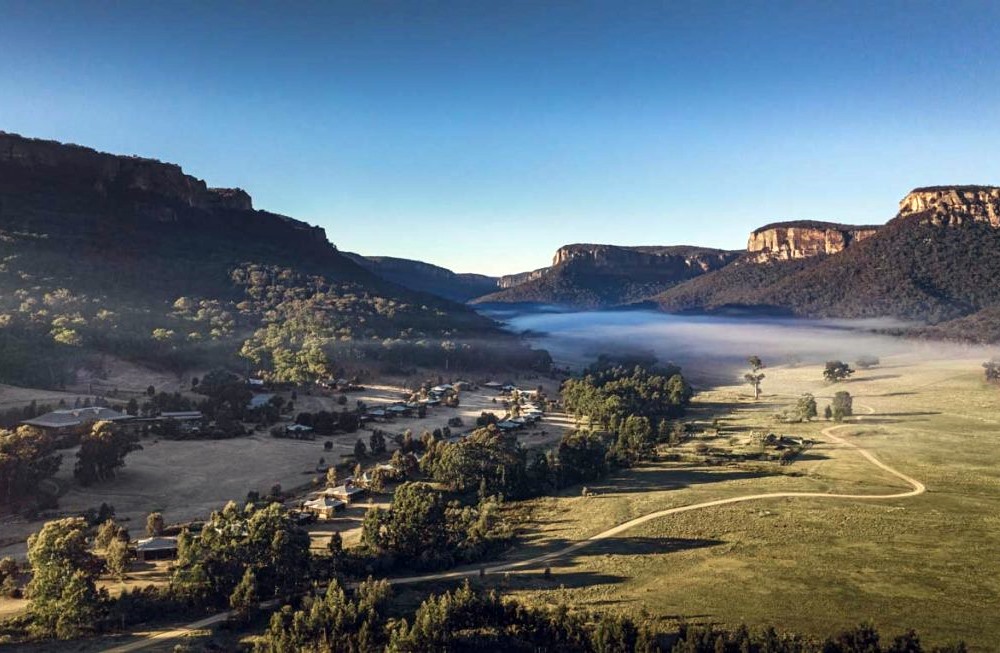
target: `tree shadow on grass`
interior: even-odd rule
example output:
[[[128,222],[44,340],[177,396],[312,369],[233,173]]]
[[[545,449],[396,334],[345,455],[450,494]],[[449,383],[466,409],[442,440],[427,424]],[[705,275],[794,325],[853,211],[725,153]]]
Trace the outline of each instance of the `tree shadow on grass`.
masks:
[[[707,417],[734,417],[733,413],[737,410],[750,408],[759,409],[775,409],[787,407],[788,402],[776,400],[772,401],[747,399],[747,401],[739,402],[699,401],[692,403],[688,409],[688,416]]]
[[[793,462],[806,461],[812,461],[829,460],[830,456],[810,450],[798,453],[793,459]]]
[[[865,376],[850,378],[840,382],[845,383],[860,383],[870,381],[888,380],[900,378],[901,375],[897,374],[880,374],[882,375]]]
[[[899,417],[922,416],[933,416],[943,414],[939,411],[913,411],[909,412],[891,412],[893,413],[884,412],[878,413],[878,416],[889,417]]]
[[[682,551],[706,548],[723,544],[722,540],[699,538],[641,537],[632,537],[623,536],[602,539],[574,552],[569,556],[574,557],[609,555],[633,555],[640,556],[659,554],[667,554]]]
[[[587,485],[589,489],[597,500],[606,494],[639,493],[682,489],[702,484],[761,478],[771,475],[765,472],[742,470],[732,470],[708,471],[677,468],[667,469],[632,469],[628,475],[611,478],[604,483]]]

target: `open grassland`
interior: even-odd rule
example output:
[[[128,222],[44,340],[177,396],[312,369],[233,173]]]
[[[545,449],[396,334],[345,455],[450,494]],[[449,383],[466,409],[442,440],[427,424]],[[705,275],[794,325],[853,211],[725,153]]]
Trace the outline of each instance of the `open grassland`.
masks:
[[[1000,391],[983,383],[978,360],[940,362],[898,357],[835,387],[823,383],[819,366],[768,369],[764,397],[754,403],[747,387],[722,387],[698,395],[692,417],[704,432],[680,449],[691,457],[700,442],[711,448],[742,447],[745,435],[755,430],[805,437],[818,441],[790,465],[752,462],[723,464],[661,462],[630,470],[589,489],[596,495],[540,498],[530,506],[536,523],[516,557],[530,558],[602,531],[616,524],[656,510],[744,494],[791,491],[879,494],[906,491],[906,484],[865,461],[855,450],[825,441],[821,431],[830,423],[778,424],[773,417],[805,391],[816,394],[821,411],[835,390],[851,391],[858,415],[871,408],[875,414],[837,432],[893,467],[926,483],[929,492],[918,497],[877,501],[813,498],[771,499],[711,508],[657,519],[583,549],[553,563],[551,580],[534,573],[512,576],[509,586],[525,599],[547,603],[561,599],[576,607],[648,612],[671,621],[770,624],[819,636],[870,618],[885,632],[916,628],[929,644],[964,639],[976,650],[996,650],[1000,640],[996,608],[1000,600],[1000,419]]]

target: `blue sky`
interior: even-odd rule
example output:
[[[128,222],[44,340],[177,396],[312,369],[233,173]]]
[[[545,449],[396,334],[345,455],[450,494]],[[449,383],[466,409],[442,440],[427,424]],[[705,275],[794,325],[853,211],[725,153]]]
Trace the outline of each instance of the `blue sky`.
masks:
[[[426,260],[461,271],[510,273],[546,265],[557,246],[574,242],[742,247],[751,228],[779,219],[811,218],[863,223],[892,218],[899,199],[915,185],[1000,182],[1000,4],[993,2],[568,2],[516,1],[279,3],[167,2],[0,2],[0,129],[176,162],[211,185],[244,187],[259,207],[320,224],[341,249]]]

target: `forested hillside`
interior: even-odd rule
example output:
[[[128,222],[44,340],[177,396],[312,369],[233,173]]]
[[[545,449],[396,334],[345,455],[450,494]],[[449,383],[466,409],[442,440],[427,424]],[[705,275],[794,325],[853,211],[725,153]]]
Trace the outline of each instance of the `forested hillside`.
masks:
[[[742,261],[669,290],[655,299],[664,310],[716,310],[734,304],[749,307],[779,307],[799,316],[856,318],[892,317],[934,324],[968,316],[986,308],[1000,305],[1000,286],[994,282],[1000,272],[1000,230],[985,221],[966,221],[961,224],[936,223],[928,212],[900,215],[874,235],[837,254],[795,261],[760,263]],[[966,338],[977,334],[957,332],[976,328],[974,320],[951,324],[947,334]]]
[[[551,267],[524,274],[501,278],[500,283],[503,289],[476,299],[476,303],[518,303],[527,302],[585,308],[611,307],[642,301],[682,282],[727,265],[739,253],[707,248],[683,246],[647,247],[624,247],[605,245],[578,244],[562,247],[557,251]]]
[[[100,365],[99,352],[178,372],[192,365],[240,365],[240,349],[261,372],[278,380],[311,378],[332,373],[343,361],[370,358],[398,363],[444,363],[475,365],[486,358],[486,349],[503,344],[506,355],[498,359],[515,366],[530,363],[534,356],[495,328],[493,323],[461,305],[392,284],[359,267],[329,243],[323,230],[284,216],[252,209],[250,196],[239,189],[213,189],[170,164],[0,133],[0,381],[54,387],[69,381],[76,367]]]
[[[345,252],[346,256],[363,268],[389,281],[410,289],[425,292],[458,302],[464,302],[494,291],[497,287],[497,278],[484,275],[453,272],[445,268],[420,261],[384,256],[366,256]]]

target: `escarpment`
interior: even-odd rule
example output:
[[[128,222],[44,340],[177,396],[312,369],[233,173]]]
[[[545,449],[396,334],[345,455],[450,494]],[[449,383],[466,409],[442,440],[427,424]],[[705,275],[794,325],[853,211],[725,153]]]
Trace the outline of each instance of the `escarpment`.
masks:
[[[750,233],[747,248],[750,260],[757,262],[810,258],[818,255],[839,253],[854,243],[868,238],[877,233],[879,225],[858,226],[816,221],[791,221],[773,223],[757,229]]]
[[[937,186],[913,189],[899,204],[899,218],[906,218],[919,215],[924,221],[941,226],[958,226],[968,223],[986,223],[993,227],[1000,227],[1000,187],[992,186]]]
[[[528,272],[501,277],[498,282],[499,291],[477,299],[480,303],[495,302],[510,303],[525,302],[558,304],[596,308],[640,301],[680,282],[723,267],[738,257],[742,252],[690,246],[622,246],[591,244],[572,244],[559,248],[553,258],[552,266]]]
[[[96,191],[104,194],[123,191],[138,191],[162,196],[192,208],[210,209],[219,208],[249,211],[253,209],[251,196],[240,188],[209,188],[205,182],[184,173],[179,165],[142,157],[115,155],[80,146],[44,140],[26,138],[15,134],[0,132],[0,164],[9,164],[38,175],[62,177],[73,181],[75,185],[88,184]]]

